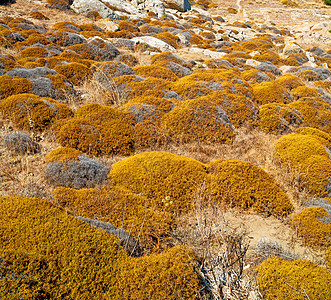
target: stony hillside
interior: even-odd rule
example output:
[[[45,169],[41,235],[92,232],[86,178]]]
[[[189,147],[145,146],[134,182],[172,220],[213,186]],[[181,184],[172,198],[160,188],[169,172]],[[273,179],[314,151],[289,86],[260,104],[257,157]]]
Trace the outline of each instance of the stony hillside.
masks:
[[[0,10],[0,299],[331,299],[331,19],[330,7],[322,1],[286,0],[189,1],[169,0],[124,1],[102,0],[19,0],[1,2]]]

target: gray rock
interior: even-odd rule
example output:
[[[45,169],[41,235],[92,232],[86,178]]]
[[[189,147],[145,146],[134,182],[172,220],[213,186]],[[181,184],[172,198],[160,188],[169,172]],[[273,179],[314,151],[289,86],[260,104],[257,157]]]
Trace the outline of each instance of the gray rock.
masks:
[[[162,52],[171,51],[175,51],[176,49],[167,43],[157,38],[149,36],[144,36],[140,37],[135,37],[131,40],[137,43],[145,43],[151,47],[157,48],[158,49]]]
[[[140,251],[139,242],[122,228],[118,228],[110,223],[97,220],[83,217],[77,216],[77,218],[91,225],[104,230],[109,233],[115,235],[119,240],[120,245],[123,246],[130,256],[139,256]]]
[[[111,79],[115,77],[118,77],[124,75],[133,75],[134,73],[133,69],[121,62],[107,62],[93,66],[92,72],[94,72],[93,77],[96,80],[104,87],[107,89],[111,90],[114,88],[114,84]]]
[[[120,39],[111,39],[113,40],[113,44],[114,46],[119,48],[128,50],[133,51],[136,43],[130,39],[122,38],[118,38]]]
[[[191,10],[191,5],[189,0],[163,0],[166,8],[175,9],[179,11],[184,12],[188,10]]]
[[[162,67],[164,67],[170,70],[174,73],[179,77],[182,77],[193,74],[192,73],[192,71],[188,68],[176,63],[170,61],[162,65]]]
[[[140,15],[141,13],[141,11],[135,6],[124,0],[103,0],[102,2],[106,4],[106,3],[116,8],[119,12],[115,12],[119,14],[120,14],[120,11],[124,11],[123,10],[128,14],[135,15]],[[146,18],[147,14],[145,14],[145,15]],[[140,16],[143,18],[144,16]]]
[[[106,19],[106,18],[119,20],[121,17],[113,11],[100,1],[98,0],[74,0],[71,6],[71,9],[75,12],[79,14],[85,14],[90,11],[97,11],[100,15],[102,17]]]
[[[286,43],[284,48],[283,51],[283,55],[289,56],[287,55],[294,54],[303,53],[304,51],[300,46],[293,42],[289,42],[287,43]]]
[[[165,14],[165,6],[162,0],[145,0],[145,8],[148,10],[150,10],[156,14],[159,18],[164,16]]]
[[[55,94],[56,90],[55,90],[51,81],[49,78],[41,77],[39,77],[31,80],[32,84],[32,93],[41,97],[55,97]]]
[[[81,44],[85,42],[87,40],[80,35],[76,33],[69,32],[65,32],[61,31],[61,35],[65,35],[65,37],[63,36],[61,36],[61,46],[65,47],[77,44]],[[59,36],[53,35],[49,35],[48,34],[47,39],[53,43],[57,43],[59,39]]]
[[[20,68],[15,68],[5,73],[11,77],[15,77],[31,79],[36,79],[40,77],[45,77],[48,75],[54,75],[58,73],[54,70],[44,67],[39,67],[30,69]]]

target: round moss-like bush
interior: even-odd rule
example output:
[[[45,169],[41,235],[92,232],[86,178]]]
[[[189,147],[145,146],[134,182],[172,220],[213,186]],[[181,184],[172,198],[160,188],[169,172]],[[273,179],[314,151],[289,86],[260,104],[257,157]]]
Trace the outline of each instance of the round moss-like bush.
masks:
[[[17,293],[21,299],[90,299],[97,298],[102,299],[113,298],[116,288],[116,277],[119,271],[119,266],[126,260],[126,253],[118,246],[116,238],[77,219],[57,207],[51,205],[48,201],[35,198],[0,198],[0,244],[1,267],[2,277],[0,283],[0,289],[18,278],[16,286],[11,289],[2,291],[1,296],[11,300],[13,293]],[[44,297],[37,296],[41,291]]]
[[[12,95],[14,95],[26,93],[30,93],[32,90],[32,82],[29,80],[25,78],[13,78],[8,75],[2,75],[4,76],[0,76],[0,99],[3,99],[8,97]]]
[[[72,110],[67,106],[47,97],[41,97],[31,94],[19,94],[7,98],[0,103],[0,114],[5,118],[10,120],[17,128],[38,131],[42,131],[51,125],[55,121],[70,118],[73,114]]]
[[[176,246],[160,254],[154,254],[147,257],[134,258],[130,258],[122,266],[118,280],[117,299],[130,299],[134,300],[143,299],[167,299],[171,300],[180,299],[198,299],[198,292],[202,287],[197,274],[195,270],[198,265],[197,260],[193,252],[185,247],[181,246]]]
[[[290,130],[291,128],[295,128],[299,126],[303,123],[303,116],[299,110],[290,107],[284,104],[273,103],[269,103],[261,106],[259,112],[259,123],[261,128],[266,132],[276,134],[283,133]]]
[[[107,175],[110,169],[110,168],[104,165],[99,162],[84,155],[77,150],[63,147],[64,148],[59,148],[52,151],[45,157],[48,162],[43,175],[48,184],[52,186],[60,186],[71,187],[76,189],[89,188],[99,185],[107,181]]]
[[[295,100],[297,100],[304,97],[317,97],[321,94],[314,88],[312,88],[305,86],[299,86],[292,90],[292,95]]]
[[[331,298],[331,275],[326,269],[317,265],[312,262],[300,259],[292,261],[285,260],[278,258],[270,258],[259,266],[257,270],[258,274],[257,282],[264,299],[270,300],[279,299],[297,300],[314,299],[327,299]]]
[[[276,82],[289,91],[290,91],[300,86],[303,86],[304,84],[300,78],[294,75],[288,74],[286,74],[281,76],[276,79]]]
[[[46,57],[48,53],[47,49],[43,47],[36,46],[34,47],[29,47],[19,52],[19,56],[22,58],[46,58]]]
[[[122,228],[132,236],[137,239],[139,239],[139,243],[145,251],[156,251],[165,247],[165,242],[169,236],[171,225],[172,217],[163,210],[158,209],[152,201],[144,196],[138,195],[133,193],[124,187],[103,185],[95,188],[77,190],[70,188],[58,187],[53,190],[54,202],[69,211],[80,216],[98,220],[104,222],[108,222],[118,228]]]
[[[241,161],[220,159],[207,163],[207,169],[210,174],[210,185],[212,197],[222,205],[229,206],[236,206],[245,209],[252,209],[259,213],[281,217],[286,216],[293,211],[293,206],[286,194],[278,187],[273,178],[260,168],[249,163]]]
[[[325,209],[321,207],[308,207],[299,213],[295,214],[292,218],[290,224],[297,234],[302,239],[305,244],[313,248],[325,248],[331,246],[331,223],[324,221],[326,218],[330,217],[329,213]]]
[[[283,103],[285,104],[291,102],[291,96],[287,90],[277,82],[273,81],[274,82],[262,82],[253,86],[253,92],[254,98],[257,104],[261,105],[275,102],[276,103]]]
[[[205,171],[205,166],[201,163],[193,159],[165,152],[160,151],[158,152],[147,152],[138,154],[125,159],[113,164],[112,168],[109,174],[109,178],[114,184],[123,186],[138,194],[142,194],[151,199],[155,199],[156,203],[158,207],[164,207],[164,199],[169,199],[169,204],[168,202],[165,209],[177,214],[182,211],[186,211],[193,208],[194,196],[197,189],[205,180],[207,175]]]
[[[302,98],[297,101],[288,104],[288,107],[294,108],[301,112],[303,116],[304,120],[303,125],[305,126],[314,127],[320,130],[327,132],[331,132],[331,106],[327,102],[320,98],[312,97],[308,97],[306,98]]]
[[[171,111],[162,117],[162,125],[173,140],[183,143],[190,143],[194,142],[212,144],[231,143],[235,135],[234,133],[234,129],[225,111],[219,106],[210,101],[201,99],[196,99],[194,100],[187,100],[181,103]]]
[[[308,191],[320,196],[325,196],[330,193],[329,180],[331,176],[331,160],[328,152],[325,147],[321,142],[320,137],[315,137],[314,135],[298,134],[289,134],[278,139],[275,145],[275,154],[283,165],[290,168],[293,173],[298,175],[303,185]]]
[[[329,247],[328,248],[326,252],[326,259],[325,257],[326,261],[326,264],[329,269],[331,269],[331,246]]]
[[[133,121],[129,114],[114,108],[109,107],[96,104],[89,104],[83,106],[75,112],[75,117],[63,123],[57,125],[55,129],[55,134],[58,142],[64,147],[69,147],[74,148],[91,155],[129,155],[133,149]]]
[[[80,85],[86,80],[90,77],[90,68],[89,68],[83,64],[74,62],[73,63],[65,64],[58,65],[54,67],[54,70],[58,72],[60,74],[66,77],[66,79],[74,85]]]
[[[170,70],[166,68],[159,66],[149,65],[151,66],[139,66],[134,68],[135,74],[142,77],[154,77],[163,79],[171,81],[175,81],[178,80],[178,77]]]

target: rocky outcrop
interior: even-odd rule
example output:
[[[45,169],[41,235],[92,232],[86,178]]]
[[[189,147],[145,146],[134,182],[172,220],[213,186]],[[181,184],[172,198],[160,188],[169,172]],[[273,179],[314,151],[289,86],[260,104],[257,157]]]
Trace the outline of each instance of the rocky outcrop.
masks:
[[[120,16],[100,1],[98,0],[74,0],[71,6],[71,9],[75,12],[79,14],[84,14],[90,11],[97,11],[100,15],[100,16],[104,18],[115,19],[120,19]]]
[[[184,12],[191,9],[191,5],[189,0],[165,0],[163,1],[164,3],[166,8],[175,9],[179,11]]]

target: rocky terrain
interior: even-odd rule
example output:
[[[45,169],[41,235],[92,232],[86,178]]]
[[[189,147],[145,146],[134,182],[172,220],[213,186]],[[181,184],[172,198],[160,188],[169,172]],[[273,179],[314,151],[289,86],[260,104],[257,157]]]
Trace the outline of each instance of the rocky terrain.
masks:
[[[172,0],[88,0],[16,0],[0,6],[0,299],[331,299],[331,274],[331,13],[324,1],[279,0],[199,0],[195,2]]]

